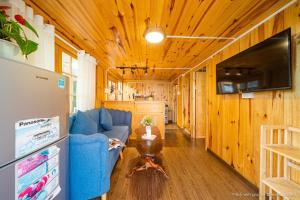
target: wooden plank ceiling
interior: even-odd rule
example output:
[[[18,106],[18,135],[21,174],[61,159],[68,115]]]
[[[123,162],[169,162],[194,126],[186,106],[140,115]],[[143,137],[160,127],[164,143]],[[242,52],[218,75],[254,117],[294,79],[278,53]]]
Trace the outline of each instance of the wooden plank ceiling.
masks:
[[[215,51],[225,45],[229,41],[178,39],[165,39],[161,44],[150,44],[145,41],[143,35],[147,27],[156,25],[162,27],[166,35],[211,36],[220,36],[235,37],[242,33],[254,25],[288,2],[290,0],[84,0],[53,0],[49,1],[41,0],[26,0],[26,3],[31,6],[39,13],[44,15],[49,22],[55,25],[58,33],[76,44],[97,58],[101,67],[132,66],[143,67],[147,66],[151,68],[191,68],[203,60]],[[141,70],[133,75],[130,71],[126,71],[123,79],[155,79],[172,80],[185,71],[175,69],[169,70],[151,69],[147,75]],[[122,74],[122,70],[111,69],[112,72]]]

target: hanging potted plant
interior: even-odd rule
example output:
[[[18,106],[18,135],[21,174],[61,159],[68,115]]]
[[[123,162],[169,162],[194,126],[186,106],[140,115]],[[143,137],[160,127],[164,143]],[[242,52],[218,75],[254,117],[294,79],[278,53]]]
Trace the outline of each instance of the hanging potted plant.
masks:
[[[25,27],[31,30],[38,38],[38,35],[35,29],[20,15],[15,15],[14,17],[16,21],[9,19],[9,16],[7,14],[7,10],[11,8],[7,6],[0,6],[0,56],[2,57],[11,59],[19,53],[19,50],[21,50],[22,54],[27,58],[28,55],[37,50],[38,46],[39,45],[35,42],[27,38],[23,28],[21,27]]]

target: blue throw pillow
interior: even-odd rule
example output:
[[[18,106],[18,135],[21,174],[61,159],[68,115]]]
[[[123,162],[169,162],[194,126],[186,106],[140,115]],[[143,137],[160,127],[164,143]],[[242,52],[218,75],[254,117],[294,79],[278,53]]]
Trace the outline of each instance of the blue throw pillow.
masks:
[[[102,108],[100,110],[100,125],[107,131],[109,131],[113,129],[113,127],[112,118],[110,114],[106,109]]]
[[[97,126],[97,130],[99,130],[99,120],[100,122],[99,115],[99,109],[94,109],[90,110],[83,112],[90,118],[96,122]]]
[[[78,111],[76,115],[76,118],[74,122],[73,123],[72,129],[71,129],[70,133],[75,134],[85,134],[87,135],[97,133],[98,129],[97,127],[97,123],[92,119],[85,113],[80,111]]]

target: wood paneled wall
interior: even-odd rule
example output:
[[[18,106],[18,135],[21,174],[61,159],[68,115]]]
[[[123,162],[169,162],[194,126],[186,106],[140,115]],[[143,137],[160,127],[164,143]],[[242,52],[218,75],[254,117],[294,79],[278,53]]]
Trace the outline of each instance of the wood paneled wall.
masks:
[[[180,77],[176,82],[177,92],[176,98],[177,106],[177,124],[180,128],[184,128],[188,132],[192,138],[204,138],[206,134],[207,113],[206,110],[207,104],[206,106],[207,86],[206,74],[205,70],[201,70],[196,72],[192,72]]]
[[[190,73],[189,88],[189,130],[191,137],[195,138],[196,136],[196,122],[195,124],[196,116],[196,92],[195,94],[196,88],[196,72],[192,72]]]
[[[169,120],[170,121],[173,123],[176,123],[176,99],[177,101],[176,96],[177,96],[176,87],[175,85],[170,83],[169,86],[169,101],[171,103],[167,106],[169,106],[169,110],[168,114]]]
[[[126,101],[132,100],[133,93],[136,94],[140,94],[147,95],[154,94],[154,96],[153,100],[156,101],[161,101],[165,102],[168,106],[169,108],[168,117],[169,121],[175,122],[176,101],[176,91],[175,86],[168,81],[143,80],[137,80],[135,81],[124,81],[123,84],[123,100]]]
[[[99,107],[103,106],[103,102],[107,99],[105,99],[105,95],[104,91],[106,86],[105,69],[99,66],[97,66],[96,69],[96,94],[95,107],[97,108],[101,108]]]
[[[124,81],[123,84],[123,100],[127,101],[128,100],[133,100],[133,94],[151,95],[152,94],[154,95],[153,100],[158,101],[163,101],[167,104],[169,105],[171,103],[169,95],[170,86],[170,82],[166,81],[147,81],[138,80],[134,81]]]
[[[207,91],[206,78],[206,74],[205,70],[200,72],[195,72],[195,100],[194,98],[195,104],[195,117],[194,121],[195,131],[195,138],[204,138],[206,134],[207,112],[206,106],[207,98]]]
[[[296,52],[298,56],[300,53],[295,51],[296,42],[295,39],[300,33],[300,10],[299,3],[297,3],[278,14],[254,30],[249,34],[236,42],[214,57],[202,66],[207,66],[208,92],[208,130],[207,147],[230,165],[252,183],[258,186],[259,181],[260,147],[260,126],[264,124],[282,124],[300,127],[300,72],[299,59],[296,65]],[[236,94],[232,95],[216,95],[216,64],[254,45],[287,28],[292,27],[293,43],[293,89],[289,90],[279,91],[257,92],[253,99],[242,99],[240,95]]]
[[[176,104],[177,110],[176,108],[177,115],[176,113],[177,121],[176,119],[177,125],[181,128],[183,128],[183,102],[182,85],[182,78],[180,78],[177,80],[176,87],[177,97],[176,97],[177,99]]]
[[[182,88],[183,110],[183,128],[190,132],[190,82],[191,74],[188,74],[182,77]]]
[[[190,132],[190,98],[191,100],[190,91],[190,74],[187,74],[187,75],[179,77],[177,83],[177,125],[181,128],[183,128],[189,132]]]
[[[165,81],[141,80],[138,80],[134,81],[124,81],[123,84],[123,100],[126,101],[133,100],[133,94],[137,94],[148,95],[153,94],[154,96],[153,100],[156,101],[162,101],[166,103],[169,107],[169,111],[168,115],[170,120],[174,121],[174,110],[175,110],[174,106],[174,102],[173,87],[169,81]]]

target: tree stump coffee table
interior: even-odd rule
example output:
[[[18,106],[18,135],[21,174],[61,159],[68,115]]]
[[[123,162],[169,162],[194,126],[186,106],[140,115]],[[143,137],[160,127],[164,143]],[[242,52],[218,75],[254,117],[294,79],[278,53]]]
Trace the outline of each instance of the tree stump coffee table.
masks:
[[[161,151],[163,147],[163,141],[162,141],[159,129],[156,127],[152,127],[152,135],[156,135],[156,138],[153,140],[146,140],[142,139],[142,134],[143,136],[146,132],[145,127],[141,127],[135,130],[137,136],[136,143],[136,148],[139,153],[144,164],[141,166],[137,166],[132,169],[128,174],[128,177],[130,177],[135,173],[139,171],[143,171],[145,170],[152,169],[156,170],[160,172],[167,178],[169,178],[163,168],[157,163],[155,163],[155,160],[157,156]]]

